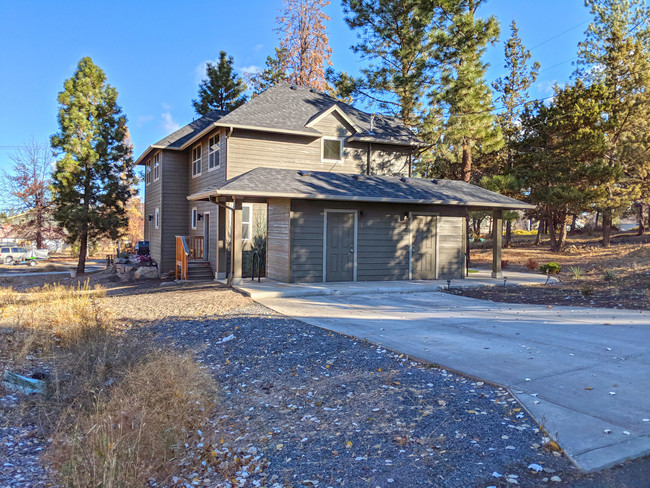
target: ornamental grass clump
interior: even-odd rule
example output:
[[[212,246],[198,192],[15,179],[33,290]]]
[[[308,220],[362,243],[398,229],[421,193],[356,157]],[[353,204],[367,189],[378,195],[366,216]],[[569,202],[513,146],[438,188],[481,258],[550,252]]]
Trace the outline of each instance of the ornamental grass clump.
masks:
[[[126,371],[122,380],[106,393],[96,391],[93,406],[80,412],[74,422],[61,425],[54,434],[47,458],[56,468],[63,485],[73,487],[99,486],[107,488],[151,486],[151,482],[166,483],[178,467],[173,461],[183,448],[186,441],[202,428],[214,404],[215,385],[210,376],[189,356],[180,356],[171,352],[154,352],[147,355]]]

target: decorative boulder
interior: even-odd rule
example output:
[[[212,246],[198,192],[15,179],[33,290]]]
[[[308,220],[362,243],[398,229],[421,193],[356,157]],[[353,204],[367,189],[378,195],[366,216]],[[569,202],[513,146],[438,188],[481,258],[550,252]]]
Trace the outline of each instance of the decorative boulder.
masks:
[[[157,267],[150,266],[152,267],[140,267],[136,269],[134,276],[135,280],[148,279],[159,279],[159,271]]]

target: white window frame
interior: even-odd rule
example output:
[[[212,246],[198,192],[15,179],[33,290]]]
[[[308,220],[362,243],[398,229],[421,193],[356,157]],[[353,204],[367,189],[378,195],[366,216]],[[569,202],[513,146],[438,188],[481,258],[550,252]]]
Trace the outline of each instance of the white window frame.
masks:
[[[202,173],[202,162],[201,164],[202,156],[202,147],[200,143],[192,148],[191,152],[192,168],[192,177],[194,178],[200,176]],[[199,155],[197,159],[195,156],[195,153],[198,148]],[[196,171],[197,166],[199,169],[199,171]]]
[[[159,229],[160,225],[160,212],[158,207],[156,207],[154,211],[154,227],[155,229]]]
[[[195,230],[197,229],[198,217],[198,212],[197,207],[193,207],[191,210],[191,229]]]
[[[242,240],[245,241],[251,240],[253,236],[252,228],[253,220],[253,204],[242,204],[242,216],[241,220],[242,230]],[[243,213],[243,208],[245,207],[249,208],[249,219],[246,223],[243,218],[244,214]],[[248,224],[249,233],[248,231],[249,236],[247,238],[244,234],[244,223]]]
[[[220,148],[221,140],[220,133],[217,133],[208,139],[208,172],[220,168],[220,149],[213,149],[212,141],[216,139],[218,140],[217,144]],[[211,164],[211,159],[214,155],[215,163],[213,167]]]
[[[145,164],[145,185],[149,185],[152,181],[152,167],[151,162],[149,159]]]
[[[342,164],[344,159],[344,138],[328,137],[321,137],[321,162],[333,163],[337,163]],[[324,157],[324,151],[325,141],[338,141],[340,145],[340,159],[328,159]]]
[[[160,179],[161,167],[161,154],[159,150],[153,157],[152,164],[153,166],[152,170],[153,176],[153,180],[154,182],[159,180]]]

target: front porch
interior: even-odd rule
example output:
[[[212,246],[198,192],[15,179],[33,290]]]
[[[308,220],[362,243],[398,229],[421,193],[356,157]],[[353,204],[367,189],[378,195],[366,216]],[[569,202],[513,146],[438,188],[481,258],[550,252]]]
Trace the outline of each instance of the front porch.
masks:
[[[258,283],[257,279],[241,281],[233,287],[253,299],[264,298],[299,297],[314,296],[341,295],[345,296],[365,294],[411,293],[437,291],[448,287],[455,288],[485,286],[510,286],[543,284],[547,282],[547,277],[541,274],[518,272],[504,272],[502,277],[492,279],[492,271],[481,269],[471,271],[465,279],[449,280],[426,280],[372,281],[313,283],[285,283],[265,278]],[[549,284],[557,282],[556,278],[552,277],[548,280]]]

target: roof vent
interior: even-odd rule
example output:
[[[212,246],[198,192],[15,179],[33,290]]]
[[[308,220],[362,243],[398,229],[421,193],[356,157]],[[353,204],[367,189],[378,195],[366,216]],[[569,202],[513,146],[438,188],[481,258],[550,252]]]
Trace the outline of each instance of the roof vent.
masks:
[[[309,91],[312,93],[320,93],[319,91],[313,88],[312,87]]]
[[[403,182],[407,182],[407,178],[405,177],[400,177],[400,181]]]
[[[437,185],[441,184],[441,181],[437,179],[432,179],[431,181],[432,183]]]
[[[363,181],[365,179],[364,175],[359,174],[355,174],[351,176],[356,180],[359,181]]]
[[[311,176],[311,171],[301,170],[297,172],[300,176],[304,176],[308,177]]]
[[[291,85],[290,88],[292,90],[296,90],[299,88],[295,85]]]
[[[372,113],[370,117],[370,128],[368,132],[369,134],[373,134],[374,132],[374,127],[375,113]]]

